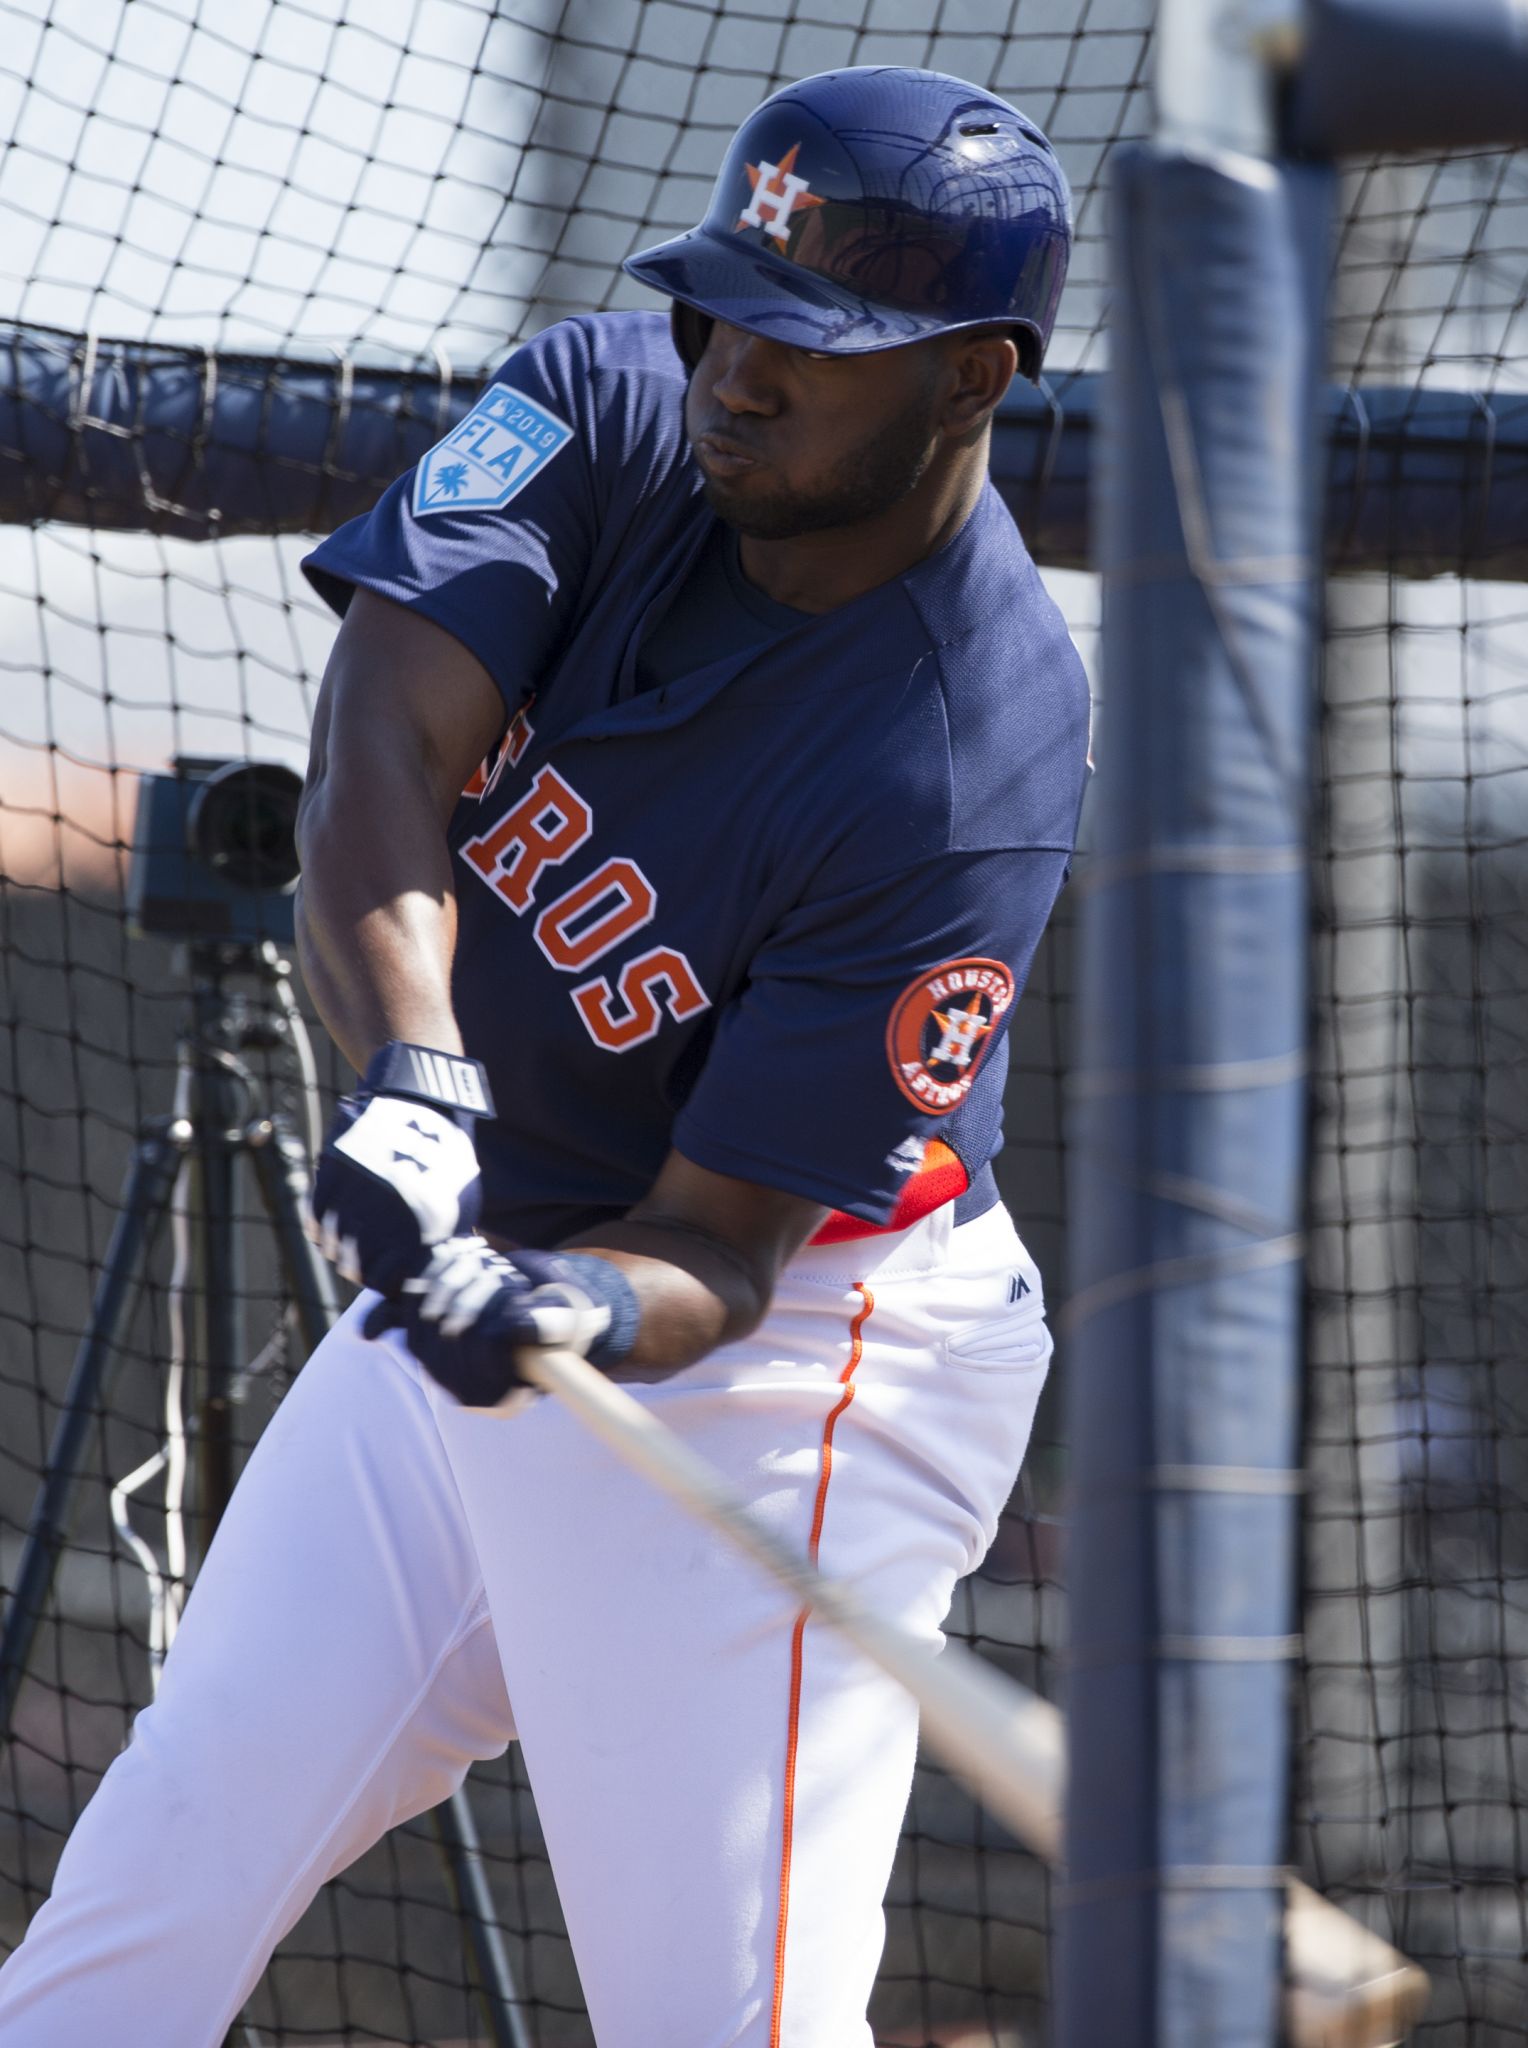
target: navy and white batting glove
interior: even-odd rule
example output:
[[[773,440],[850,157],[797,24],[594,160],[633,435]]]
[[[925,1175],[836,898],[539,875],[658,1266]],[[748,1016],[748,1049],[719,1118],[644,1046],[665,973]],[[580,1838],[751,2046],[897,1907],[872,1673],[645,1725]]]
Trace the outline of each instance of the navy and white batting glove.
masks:
[[[493,1113],[485,1072],[478,1061],[393,1041],[370,1060],[357,1093],[343,1101],[327,1136],[313,1180],[309,1233],[346,1278],[390,1294],[424,1271],[437,1245],[473,1230],[481,1210],[481,1181],[473,1134],[475,1120]]]
[[[465,1237],[438,1247],[423,1275],[406,1283],[399,1297],[375,1304],[365,1323],[365,1335],[374,1340],[392,1328],[401,1330],[412,1352],[435,1380],[467,1407],[493,1407],[523,1381],[517,1367],[515,1352],[530,1345],[571,1348],[607,1369],[627,1356],[635,1340],[640,1316],[638,1301],[624,1274],[613,1263],[594,1255],[523,1250],[510,1255],[498,1254],[479,1237]]]

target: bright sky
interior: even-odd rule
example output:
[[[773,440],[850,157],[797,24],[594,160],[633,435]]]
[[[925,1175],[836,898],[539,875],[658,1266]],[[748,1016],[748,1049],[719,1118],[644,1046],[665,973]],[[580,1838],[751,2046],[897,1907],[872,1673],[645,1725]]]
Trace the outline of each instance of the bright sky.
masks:
[[[359,334],[407,352],[460,344],[490,280],[475,274],[485,238],[513,239],[517,224],[502,197],[516,182],[535,97],[515,82],[545,72],[545,39],[468,0],[243,0],[236,8],[165,0],[8,0],[0,10],[0,132],[11,138],[0,173],[0,295],[14,316],[60,327],[265,350],[351,345]]]

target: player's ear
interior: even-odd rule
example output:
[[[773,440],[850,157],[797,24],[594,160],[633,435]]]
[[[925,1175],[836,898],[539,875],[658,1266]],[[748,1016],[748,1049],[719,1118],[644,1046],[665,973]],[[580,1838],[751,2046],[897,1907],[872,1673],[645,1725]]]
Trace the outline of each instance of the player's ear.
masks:
[[[950,438],[962,442],[983,432],[1018,370],[1018,352],[1012,334],[1003,328],[965,330],[948,338],[948,383],[942,423]]]
[[[676,350],[689,373],[693,374],[705,350],[714,323],[712,319],[680,301],[676,300],[671,303],[670,315],[671,333]]]

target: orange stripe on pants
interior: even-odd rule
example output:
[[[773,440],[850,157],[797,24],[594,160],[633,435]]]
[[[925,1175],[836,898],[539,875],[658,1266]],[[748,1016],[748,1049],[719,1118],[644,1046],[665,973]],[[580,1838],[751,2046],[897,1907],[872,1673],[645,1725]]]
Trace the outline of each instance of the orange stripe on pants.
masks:
[[[787,1746],[785,1763],[781,1866],[775,1962],[775,1982],[769,2048],[780,2048],[794,1816],[794,1802],[803,1664],[804,1632],[810,1610],[803,1608],[796,1617],[792,1637]],[[832,1471],[833,1440],[837,1422],[854,1398],[853,1377],[863,1353],[862,1330],[874,1306],[873,1296],[865,1283],[854,1283],[862,1302],[850,1326],[850,1354],[839,1383],[845,1390],[825,1421],[818,1482],[808,1548],[810,1562],[817,1564],[828,1489]]]

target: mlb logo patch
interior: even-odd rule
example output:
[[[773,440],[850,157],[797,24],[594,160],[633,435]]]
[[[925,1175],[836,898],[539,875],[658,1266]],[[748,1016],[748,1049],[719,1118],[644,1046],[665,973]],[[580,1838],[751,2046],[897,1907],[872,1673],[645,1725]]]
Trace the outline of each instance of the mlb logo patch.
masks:
[[[457,427],[420,460],[414,477],[413,510],[417,517],[447,511],[499,509],[506,504],[554,457],[572,436],[572,429],[556,415],[506,384],[495,383],[483,394]]]

